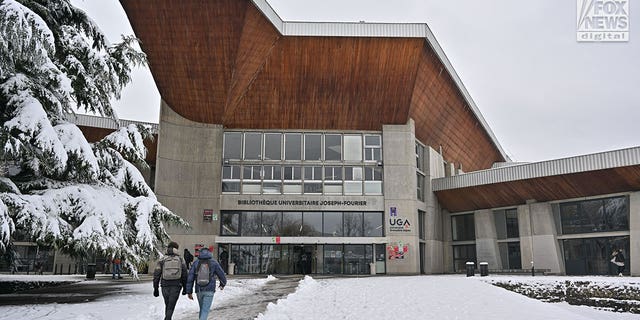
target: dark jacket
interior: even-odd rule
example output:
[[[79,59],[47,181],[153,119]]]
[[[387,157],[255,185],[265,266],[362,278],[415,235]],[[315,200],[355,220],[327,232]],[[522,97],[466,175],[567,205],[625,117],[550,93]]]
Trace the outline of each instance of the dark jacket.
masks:
[[[196,282],[196,275],[198,268],[201,263],[210,263],[210,280],[208,286],[201,287],[195,284],[195,292],[206,291],[211,291],[215,292],[216,280],[216,274],[219,279],[221,288],[222,287],[226,286],[227,280],[224,272],[218,262],[212,258],[211,252],[205,248],[200,250],[198,260],[194,262],[189,271],[188,276],[187,282],[186,291],[189,294],[193,292],[194,282]]]
[[[615,260],[616,262],[620,262],[624,263],[625,261],[625,257],[623,253],[622,252],[618,252],[615,256]]]
[[[188,272],[185,264],[183,259],[181,257],[182,265],[181,279],[172,280],[168,280],[162,279],[162,272],[166,256],[157,263],[153,276],[153,285],[156,290],[160,285],[163,287],[177,286],[181,286],[183,289],[186,288],[186,284]],[[168,248],[167,252],[167,256],[171,255],[175,255],[179,256],[178,249]]]

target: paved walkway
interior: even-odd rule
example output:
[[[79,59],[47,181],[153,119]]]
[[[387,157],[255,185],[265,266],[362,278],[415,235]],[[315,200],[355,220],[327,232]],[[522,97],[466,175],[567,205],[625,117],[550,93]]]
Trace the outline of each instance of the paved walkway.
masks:
[[[271,302],[275,302],[279,299],[284,298],[295,291],[302,276],[297,275],[295,276],[278,276],[277,280],[267,282],[260,290],[249,296],[245,296],[241,297],[236,300],[229,301],[221,306],[216,306],[215,301],[213,310],[210,313],[208,319],[240,320],[253,319],[266,310],[267,305]],[[182,319],[192,319],[197,318],[197,313],[185,315]]]

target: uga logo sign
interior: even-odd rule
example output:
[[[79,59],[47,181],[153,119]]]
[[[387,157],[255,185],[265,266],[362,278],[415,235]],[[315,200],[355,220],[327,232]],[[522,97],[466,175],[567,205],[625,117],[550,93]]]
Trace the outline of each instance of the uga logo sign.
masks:
[[[410,229],[411,225],[408,219],[398,218],[392,218],[388,220],[391,227],[400,228],[406,229]]]

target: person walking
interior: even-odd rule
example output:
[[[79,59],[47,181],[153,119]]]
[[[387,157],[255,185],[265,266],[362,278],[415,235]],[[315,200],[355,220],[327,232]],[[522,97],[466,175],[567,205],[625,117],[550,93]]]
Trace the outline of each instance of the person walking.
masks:
[[[117,275],[117,279],[122,279],[121,274],[121,260],[120,258],[116,256],[112,261],[112,279],[116,279],[116,273]]]
[[[225,274],[228,273],[228,258],[229,256],[227,251],[225,247],[221,248],[222,252],[220,254],[220,263],[222,267]]]
[[[219,279],[220,283],[219,287],[222,291],[226,285],[227,281],[225,274],[220,265],[216,260],[212,258],[212,254],[206,247],[200,250],[198,258],[193,264],[189,271],[186,291],[189,299],[193,300],[192,294],[195,285],[195,292],[197,296],[200,309],[199,314],[199,320],[206,320],[210,311],[213,301],[216,283],[216,275]]]
[[[619,276],[623,276],[623,272],[625,268],[625,257],[623,253],[623,249],[618,249],[613,252],[611,262],[615,264],[617,267],[617,271]]]
[[[159,297],[159,286],[161,286],[165,305],[165,320],[171,320],[181,289],[183,295],[185,295],[186,284],[188,272],[185,263],[178,250],[179,246],[176,242],[169,242],[167,250],[167,254],[159,261],[154,270],[153,276],[154,296]]]
[[[194,257],[190,252],[189,250],[185,248],[184,250],[184,254],[183,254],[185,262],[187,269],[189,269],[190,268],[193,261]]]

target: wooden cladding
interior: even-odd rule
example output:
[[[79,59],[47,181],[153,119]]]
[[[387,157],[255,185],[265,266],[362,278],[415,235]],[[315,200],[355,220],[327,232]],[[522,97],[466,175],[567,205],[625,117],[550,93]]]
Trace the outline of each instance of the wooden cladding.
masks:
[[[115,129],[99,128],[100,127],[79,126],[78,127],[86,138],[88,142],[92,143],[97,142],[101,140],[108,135],[113,132],[115,132]],[[144,144],[147,150],[146,162],[151,165],[155,164],[156,160],[157,142],[157,134],[153,134],[153,139],[148,139],[144,140]]]
[[[120,0],[148,57],[153,75],[163,100],[181,116],[196,122],[221,124],[228,128],[268,129],[381,130],[383,124],[404,124],[412,117],[415,121],[417,138],[437,150],[442,144],[445,159],[462,166],[465,171],[489,168],[493,162],[504,160],[464,99],[457,86],[424,38],[327,37],[282,36],[251,2],[238,0],[182,1],[159,0],[153,2]]]
[[[529,179],[439,191],[435,192],[442,207],[451,212],[459,212],[526,204],[527,199],[542,202],[591,196],[636,190],[640,190],[640,165],[609,169]]]

